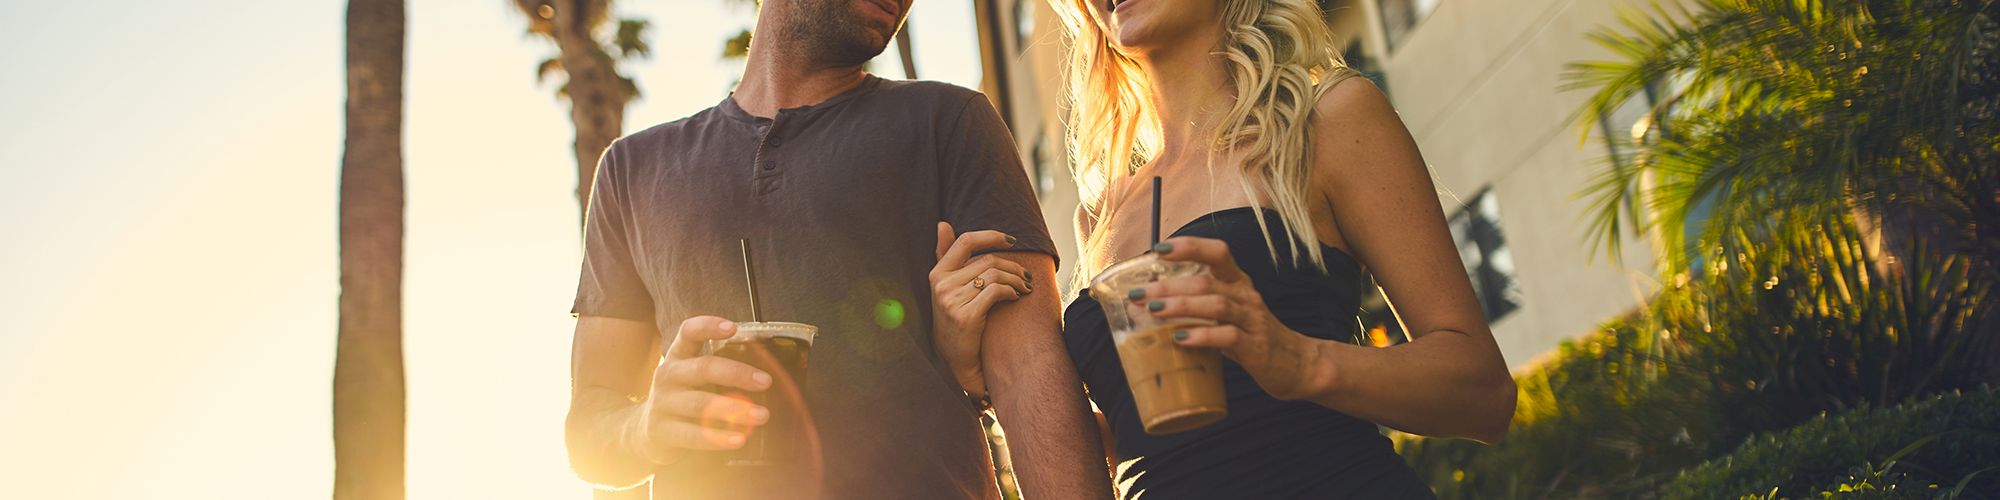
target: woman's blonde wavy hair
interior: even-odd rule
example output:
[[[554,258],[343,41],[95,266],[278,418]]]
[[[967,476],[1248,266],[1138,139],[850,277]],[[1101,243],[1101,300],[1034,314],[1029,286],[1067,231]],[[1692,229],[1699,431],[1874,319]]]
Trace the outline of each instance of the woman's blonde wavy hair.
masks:
[[[1321,92],[1355,73],[1344,64],[1322,12],[1312,0],[1223,0],[1224,41],[1214,54],[1225,61],[1234,101],[1217,123],[1208,152],[1211,160],[1215,154],[1241,154],[1240,179],[1253,204],[1260,206],[1268,199],[1289,234],[1295,264],[1302,258],[1324,270],[1323,256],[1310,220],[1311,176],[1310,120]],[[1089,14],[1086,0],[1049,0],[1068,30],[1071,56],[1068,66],[1068,151],[1081,199],[1092,220],[1104,221],[1120,207],[1107,190],[1148,162],[1162,145],[1161,124],[1150,100],[1150,82],[1136,61],[1117,50]],[[1077,282],[1082,284],[1111,263],[1103,248],[1106,232],[1094,227],[1082,235]],[[1264,241],[1275,257],[1275,244],[1266,228]],[[1267,227],[1263,210],[1256,210],[1260,229]]]

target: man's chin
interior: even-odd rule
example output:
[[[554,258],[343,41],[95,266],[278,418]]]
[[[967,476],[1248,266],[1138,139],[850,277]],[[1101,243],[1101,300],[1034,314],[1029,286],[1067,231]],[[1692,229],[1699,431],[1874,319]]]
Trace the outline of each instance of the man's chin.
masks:
[[[893,41],[895,34],[895,30],[879,31],[870,30],[866,36],[868,40],[864,43],[870,49],[872,53],[878,55],[884,52],[888,46]]]
[[[829,53],[827,59],[833,61],[838,61],[841,66],[859,66],[879,56],[886,51],[888,45],[887,40],[878,43],[873,41],[854,44],[854,45],[833,51]]]

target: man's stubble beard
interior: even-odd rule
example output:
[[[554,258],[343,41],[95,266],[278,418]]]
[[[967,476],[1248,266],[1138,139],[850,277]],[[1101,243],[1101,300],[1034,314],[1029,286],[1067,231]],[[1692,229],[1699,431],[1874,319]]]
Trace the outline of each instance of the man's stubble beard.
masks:
[[[779,31],[788,52],[795,52],[809,61],[831,67],[859,66],[879,55],[886,49],[890,36],[877,41],[872,33],[862,26],[850,2],[845,0],[797,0],[790,19],[786,19]]]

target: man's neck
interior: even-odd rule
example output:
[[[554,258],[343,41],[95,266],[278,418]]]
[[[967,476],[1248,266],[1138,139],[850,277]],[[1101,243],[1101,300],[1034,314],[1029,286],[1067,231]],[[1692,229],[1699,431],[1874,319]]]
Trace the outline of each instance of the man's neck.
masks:
[[[779,110],[816,104],[843,93],[861,84],[867,76],[860,66],[827,67],[823,63],[778,50],[762,50],[754,45],[747,58],[744,75],[732,95],[738,106],[754,116],[769,118],[775,116]],[[766,45],[773,48],[781,46],[782,41]]]
[[[1150,80],[1150,98],[1159,118],[1164,142],[1160,157],[1166,160],[1193,151],[1190,146],[1207,143],[1204,135],[1212,132],[1215,119],[1228,110],[1234,94],[1229,84],[1225,62],[1213,53],[1212,41],[1218,38],[1188,36],[1185,43],[1150,51],[1135,58]]]

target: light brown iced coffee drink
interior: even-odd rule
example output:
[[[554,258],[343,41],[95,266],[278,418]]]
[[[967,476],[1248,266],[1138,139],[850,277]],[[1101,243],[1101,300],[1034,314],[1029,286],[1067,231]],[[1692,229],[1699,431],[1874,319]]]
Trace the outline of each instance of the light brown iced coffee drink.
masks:
[[[1198,263],[1164,261],[1152,254],[1147,254],[1112,266],[1092,280],[1090,293],[1104,309],[1123,370],[1135,401],[1141,422],[1148,434],[1170,434],[1195,429],[1223,419],[1227,415],[1226,395],[1222,387],[1220,354],[1213,350],[1184,347],[1173,341],[1173,331],[1211,325],[1210,321],[1187,318],[1157,318],[1141,304],[1131,300],[1128,294],[1131,289],[1162,280],[1206,273],[1206,267]]]
[[[1183,348],[1173,342],[1172,331],[1194,325],[1182,324],[1157,324],[1116,339],[1116,348],[1145,429],[1150,434],[1171,434],[1203,426],[1226,416],[1226,401],[1220,378],[1221,368],[1219,356],[1212,350]]]

